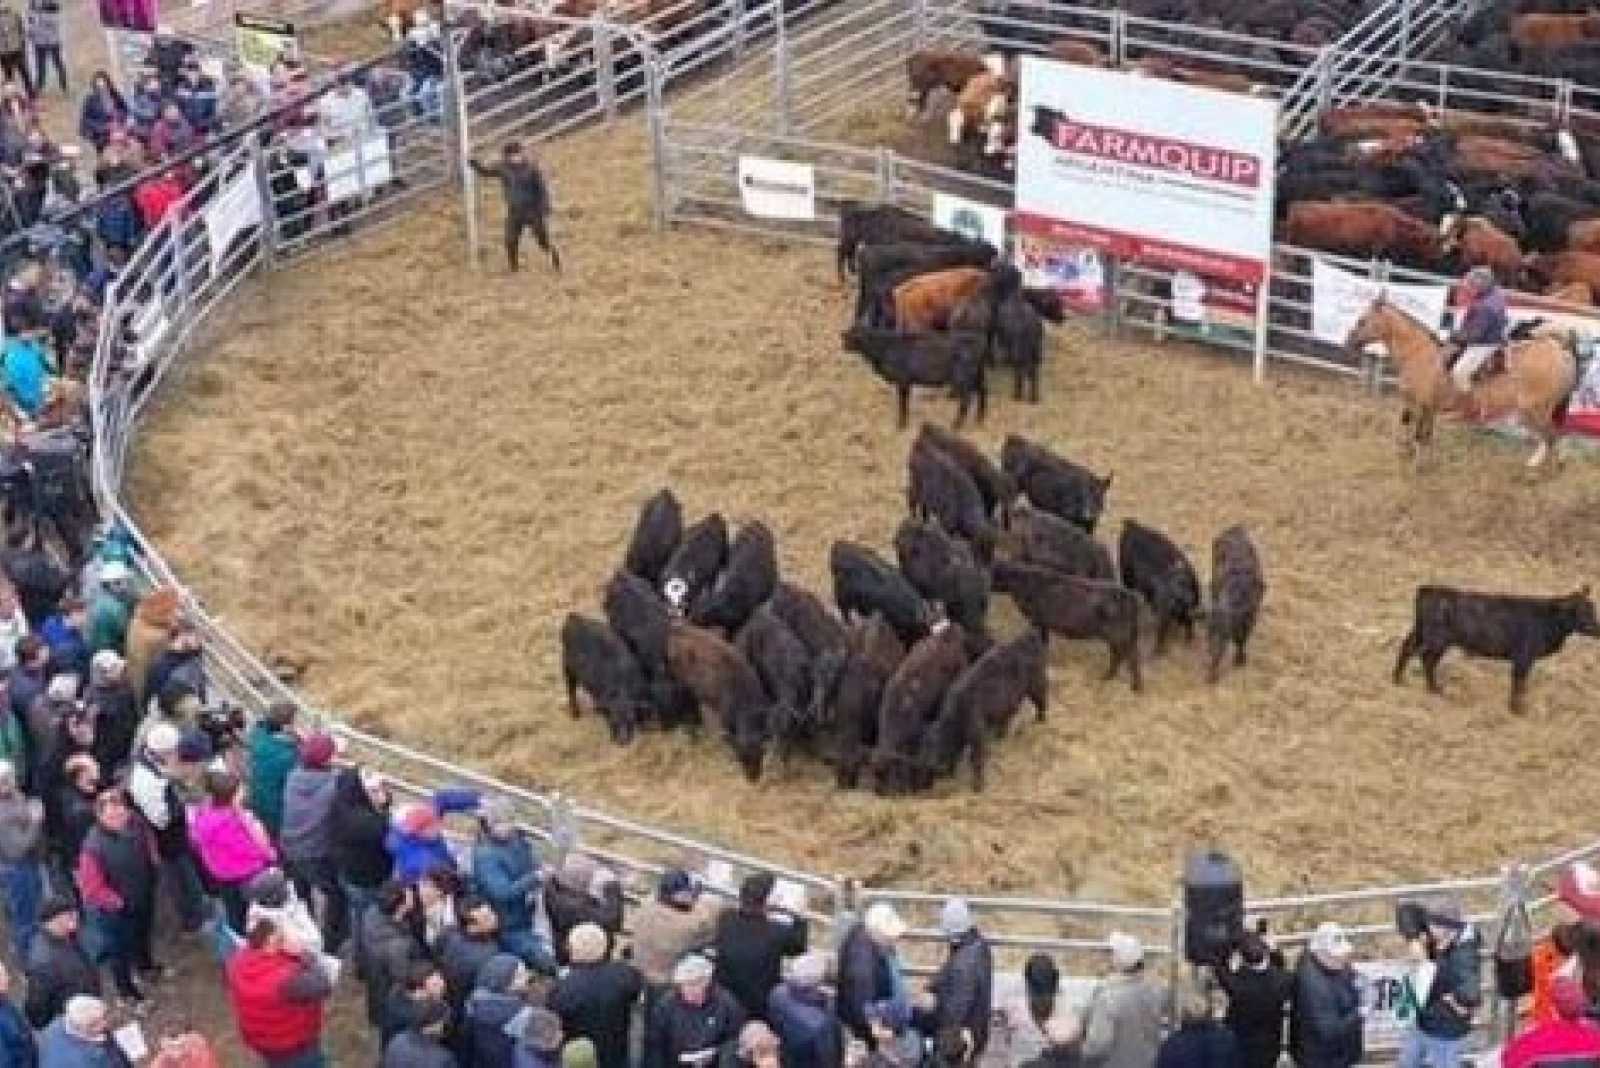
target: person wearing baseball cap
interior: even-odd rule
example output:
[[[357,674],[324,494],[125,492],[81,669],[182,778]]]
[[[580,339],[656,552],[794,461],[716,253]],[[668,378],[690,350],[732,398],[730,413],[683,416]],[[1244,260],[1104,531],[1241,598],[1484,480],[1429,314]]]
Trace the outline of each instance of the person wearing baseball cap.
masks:
[[[1593,1063],[1600,1058],[1600,1027],[1589,1014],[1591,1006],[1580,980],[1570,976],[1560,976],[1552,984],[1551,1000],[1555,1018],[1537,1023],[1505,1046],[1500,1056],[1501,1068],[1533,1068],[1538,1065]]]
[[[1350,964],[1353,947],[1340,924],[1325,921],[1314,932],[1296,968],[1293,1007],[1290,1024],[1290,1052],[1299,1068],[1349,1068],[1361,1061],[1364,1051],[1361,999]]]
[[[298,765],[290,771],[285,784],[282,825],[279,844],[287,870],[301,897],[309,902],[319,890],[324,901],[321,918],[321,938],[326,951],[337,956],[350,930],[347,896],[338,878],[332,851],[333,807],[338,788],[338,770],[331,766],[338,747],[333,735],[317,730],[300,739]]]
[[[1471,1031],[1474,1013],[1482,1001],[1480,946],[1475,930],[1465,918],[1459,902],[1452,898],[1435,903],[1427,909],[1428,937],[1412,943],[1412,954],[1421,960],[1431,959],[1435,966],[1433,980],[1422,997],[1414,1027],[1406,1033],[1399,1062],[1401,1068],[1421,1068],[1425,1061],[1433,1068],[1459,1068],[1465,1040]]]

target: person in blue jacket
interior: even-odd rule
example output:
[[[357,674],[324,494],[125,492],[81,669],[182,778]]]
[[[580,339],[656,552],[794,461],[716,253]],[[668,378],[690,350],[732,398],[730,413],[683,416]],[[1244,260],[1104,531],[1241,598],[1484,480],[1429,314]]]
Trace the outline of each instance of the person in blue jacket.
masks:
[[[34,1068],[38,1063],[38,1053],[34,1034],[22,1012],[12,1000],[10,994],[10,975],[4,965],[0,965],[0,1063],[9,1068]]]
[[[535,929],[534,902],[543,882],[542,870],[531,837],[516,825],[514,806],[506,799],[495,798],[483,803],[480,813],[482,832],[472,852],[473,875],[479,890],[498,915],[500,948],[519,959],[533,970],[550,975],[556,974],[557,965],[550,947]]]
[[[5,340],[0,366],[3,371],[5,391],[15,405],[30,419],[36,416],[43,407],[47,397],[49,378],[54,371],[36,330],[26,334],[9,337]]]
[[[385,840],[385,846],[394,860],[394,877],[405,885],[413,885],[424,875],[439,868],[456,869],[456,861],[443,837],[442,817],[452,812],[472,812],[480,806],[481,796],[477,791],[465,788],[448,788],[435,791],[430,801],[411,804],[401,809]]]

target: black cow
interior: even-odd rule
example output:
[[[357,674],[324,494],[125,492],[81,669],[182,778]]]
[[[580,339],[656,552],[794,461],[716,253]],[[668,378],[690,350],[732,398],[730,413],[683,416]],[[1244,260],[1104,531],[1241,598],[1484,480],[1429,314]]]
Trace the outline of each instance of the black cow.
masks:
[[[887,327],[893,324],[892,294],[895,287],[920,274],[959,267],[991,268],[996,259],[996,252],[989,243],[970,241],[959,243],[928,244],[919,242],[877,245],[862,248],[858,255],[858,294],[853,320],[861,326]]]
[[[1209,645],[1208,682],[1218,682],[1222,658],[1230,642],[1235,648],[1234,666],[1241,667],[1246,663],[1246,645],[1253,630],[1266,589],[1259,555],[1243,526],[1235,525],[1222,532],[1213,543],[1210,608],[1206,619]]]
[[[949,532],[967,540],[980,560],[986,562],[992,558],[997,536],[995,526],[990,522],[983,495],[959,463],[924,437],[919,437],[912,446],[908,459],[907,507],[913,516],[935,520]]]
[[[1059,296],[1050,290],[1025,291],[1007,298],[1000,306],[995,328],[997,340],[1013,373],[1014,399],[1036,403],[1040,402],[1039,378],[1044,352],[1044,321],[1062,323],[1064,316]]]
[[[930,722],[935,719],[945,694],[967,665],[966,640],[959,625],[945,622],[911,648],[885,687],[879,707],[877,741],[872,757],[876,793],[887,795],[905,792],[919,785],[918,767],[923,736]]]
[[[1168,630],[1172,625],[1182,626],[1189,641],[1193,639],[1195,618],[1201,606],[1200,588],[1195,568],[1179,547],[1161,532],[1132,520],[1125,520],[1119,540],[1118,557],[1122,585],[1142,595],[1153,611],[1157,622],[1155,650],[1159,655],[1164,646]]]
[[[953,706],[968,706],[973,710],[974,720],[982,728],[1003,736],[1008,732],[1010,723],[1023,701],[1028,700],[1034,705],[1039,723],[1044,721],[1048,708],[1048,684],[1044,642],[1036,631],[1030,630],[1017,638],[996,645],[975,662],[959,679],[946,698],[946,712]]]
[[[1105,499],[1114,475],[1109,474],[1102,479],[1089,470],[1067,460],[1045,447],[1016,435],[1009,435],[1002,444],[1001,467],[1017,481],[1020,490],[1034,506],[1075,524],[1092,534],[1105,508]]]
[[[911,645],[927,635],[933,619],[928,607],[916,590],[897,570],[872,549],[848,541],[837,541],[831,546],[829,559],[836,606],[847,619],[852,613],[863,616],[881,613],[903,643]]]
[[[812,718],[815,706],[812,693],[813,667],[810,655],[804,644],[772,609],[771,604],[763,604],[752,614],[739,632],[735,646],[756,671],[772,701],[770,732],[780,756],[787,756],[797,745],[814,737],[817,724]]]
[[[878,725],[877,715],[883,690],[906,656],[905,648],[892,627],[878,613],[852,624],[847,654],[825,700],[834,729],[835,745],[834,759],[838,784],[843,789],[855,789],[869,750],[876,744]]]
[[[825,697],[832,691],[848,651],[849,633],[843,622],[815,594],[789,583],[779,581],[767,605],[788,627],[805,646],[813,665],[812,691],[814,705],[811,716],[820,723],[826,719]]]
[[[580,689],[589,694],[596,708],[605,716],[614,741],[624,746],[632,740],[638,721],[647,714],[651,705],[645,672],[626,643],[604,623],[571,612],[561,628],[562,669],[571,715],[576,719],[581,713],[576,696]]]
[[[1559,193],[1539,192],[1528,198],[1523,208],[1528,229],[1522,246],[1530,252],[1555,252],[1566,249],[1569,229],[1574,222],[1600,217],[1600,206]]]
[[[1018,559],[1022,562],[1050,568],[1068,574],[1104,581],[1118,581],[1118,575],[1108,549],[1079,526],[1046,512],[1025,504],[1014,511],[1009,532],[1009,540]]]
[[[654,586],[660,581],[662,572],[678,547],[682,534],[682,512],[680,504],[670,489],[663,488],[644,503],[632,532],[625,556],[624,569]]]
[[[1511,712],[1522,712],[1528,676],[1535,661],[1558,652],[1572,633],[1600,638],[1600,626],[1587,584],[1572,594],[1556,597],[1528,597],[1467,592],[1440,586],[1421,586],[1416,590],[1413,627],[1402,641],[1392,680],[1399,685],[1412,656],[1421,657],[1430,693],[1441,693],[1436,667],[1447,650],[1455,646],[1470,655],[1512,661]]]
[[[936,245],[970,245],[970,238],[936,226],[930,221],[906,209],[890,204],[865,204],[854,201],[843,201],[839,209],[839,230],[836,249],[838,278],[843,281],[847,270],[854,270],[857,251],[863,245],[878,245],[912,243]]]
[[[990,583],[986,569],[979,564],[965,544],[949,536],[936,524],[912,517],[903,521],[897,531],[894,542],[898,564],[906,579],[927,599],[942,604],[948,617],[961,625],[971,636],[985,634]]]
[[[1010,507],[1018,492],[1015,480],[996,465],[976,446],[963,437],[927,422],[920,426],[918,440],[924,440],[945,454],[965,471],[981,494],[986,513],[1004,524]]]
[[[664,600],[645,580],[626,571],[618,571],[609,581],[603,594],[603,609],[609,626],[630,648],[646,675],[652,704],[664,726],[694,718],[695,706],[692,696],[673,680],[667,667],[666,651],[672,616]]]
[[[752,521],[741,528],[729,548],[726,565],[712,587],[693,607],[690,617],[697,625],[720,628],[730,635],[737,632],[758,606],[770,597],[776,585],[778,568],[774,539],[768,527],[760,521]]]
[[[1065,575],[1050,569],[1000,560],[993,566],[994,591],[1009,594],[1046,645],[1051,632],[1067,639],[1105,641],[1112,657],[1105,678],[1112,679],[1124,661],[1128,663],[1132,690],[1143,689],[1138,654],[1139,599],[1135,593],[1115,584]]]
[[[728,551],[727,525],[720,513],[712,512],[685,531],[677,549],[662,570],[661,587],[669,605],[677,615],[686,613],[714,583],[726,560]]]
[[[844,347],[863,356],[881,378],[896,388],[898,403],[898,426],[903,430],[908,423],[911,386],[948,386],[956,394],[958,405],[954,424],[958,429],[964,422],[974,397],[977,401],[977,419],[981,422],[986,411],[986,380],[982,351],[983,335],[936,332],[907,333],[854,326],[841,334]]]

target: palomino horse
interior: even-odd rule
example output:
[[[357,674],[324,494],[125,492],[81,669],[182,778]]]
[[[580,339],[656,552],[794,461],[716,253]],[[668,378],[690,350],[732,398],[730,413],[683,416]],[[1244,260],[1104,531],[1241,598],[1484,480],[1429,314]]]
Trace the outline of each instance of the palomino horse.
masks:
[[[1442,411],[1482,420],[1515,416],[1522,426],[1538,438],[1538,446],[1526,466],[1539,469],[1556,453],[1560,423],[1578,380],[1577,358],[1568,342],[1548,335],[1509,343],[1504,350],[1504,368],[1462,393],[1444,367],[1442,345],[1428,328],[1380,295],[1351,330],[1345,345],[1351,349],[1376,343],[1383,345],[1399,371],[1399,391],[1403,402],[1401,451],[1419,459],[1419,448],[1430,443],[1436,415]],[[1411,427],[1409,440],[1404,428]]]

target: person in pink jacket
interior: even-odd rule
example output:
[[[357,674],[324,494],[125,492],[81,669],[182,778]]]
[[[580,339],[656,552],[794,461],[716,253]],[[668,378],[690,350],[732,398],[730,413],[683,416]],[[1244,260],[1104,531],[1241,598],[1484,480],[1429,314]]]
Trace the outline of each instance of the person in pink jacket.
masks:
[[[1537,1068],[1542,1065],[1593,1063],[1600,1059],[1600,1028],[1589,1015],[1591,1007],[1582,985],[1577,979],[1564,976],[1555,979],[1552,990],[1552,1001],[1557,1014],[1555,1019],[1534,1026],[1507,1045],[1501,1055],[1502,1068]]]
[[[277,863],[277,854],[265,829],[255,815],[245,807],[243,786],[239,777],[227,771],[211,771],[206,776],[208,800],[192,813],[189,835],[206,871],[220,891],[230,927],[243,936],[246,912],[245,888],[258,874]]]

